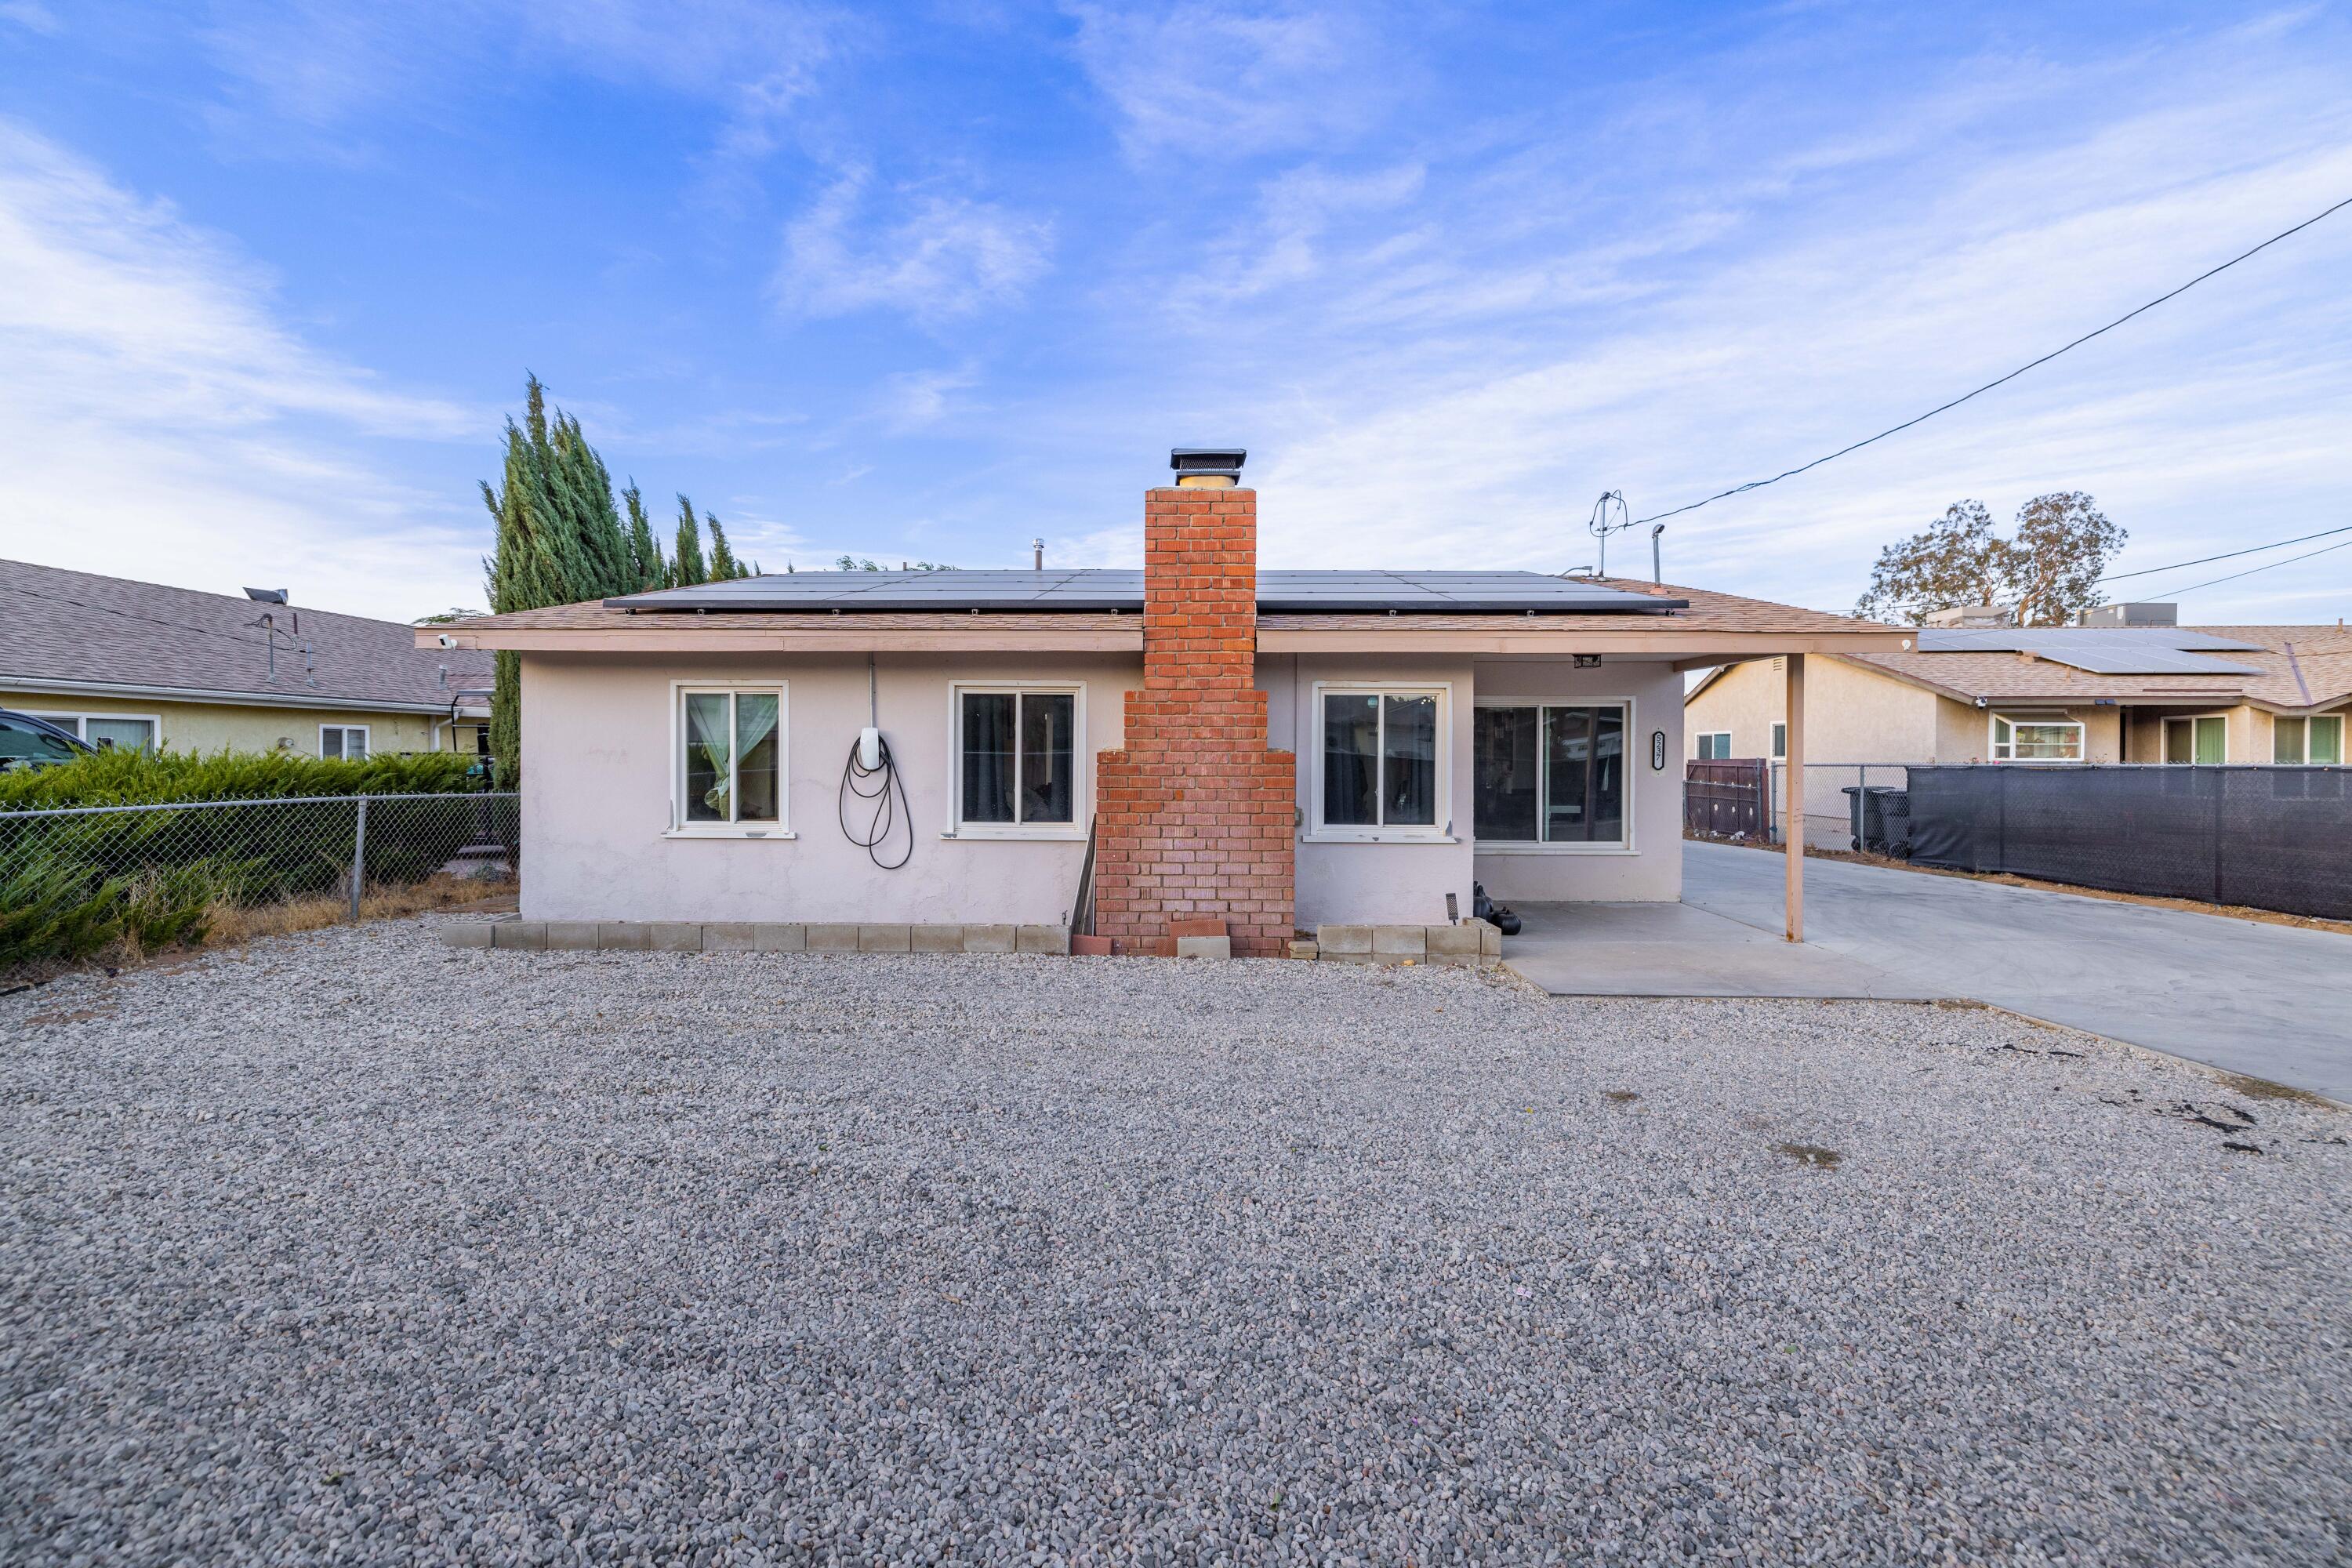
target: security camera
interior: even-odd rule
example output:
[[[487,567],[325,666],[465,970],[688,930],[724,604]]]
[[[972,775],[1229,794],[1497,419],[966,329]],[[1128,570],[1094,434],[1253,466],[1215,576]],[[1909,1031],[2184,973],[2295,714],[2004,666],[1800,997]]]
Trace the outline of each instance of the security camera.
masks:
[[[457,646],[454,637],[446,633],[438,635],[437,640],[440,647],[444,648],[453,648]]]

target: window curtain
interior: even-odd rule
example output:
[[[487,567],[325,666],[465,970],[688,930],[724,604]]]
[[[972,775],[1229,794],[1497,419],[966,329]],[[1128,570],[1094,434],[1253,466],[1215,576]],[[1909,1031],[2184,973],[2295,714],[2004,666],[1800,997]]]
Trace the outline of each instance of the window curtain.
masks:
[[[688,819],[699,821],[726,821],[730,819],[731,754],[730,750],[730,699],[726,693],[692,693],[687,697],[687,801]]]
[[[1015,780],[1015,695],[1009,693],[968,693],[963,694],[961,714],[962,821],[973,823],[1012,823],[1016,821]]]
[[[1323,819],[1328,826],[1373,826],[1379,824],[1380,696],[1328,694],[1324,700],[1324,760]]]
[[[1382,821],[1387,826],[1435,826],[1436,697],[1433,696],[1384,697]]]
[[[778,821],[779,699],[774,693],[747,692],[736,694],[737,821]]]
[[[1498,841],[1532,841],[1538,838],[1538,711],[1535,708],[1476,708],[1474,718],[1474,749],[1475,756],[1474,832],[1478,839]]]

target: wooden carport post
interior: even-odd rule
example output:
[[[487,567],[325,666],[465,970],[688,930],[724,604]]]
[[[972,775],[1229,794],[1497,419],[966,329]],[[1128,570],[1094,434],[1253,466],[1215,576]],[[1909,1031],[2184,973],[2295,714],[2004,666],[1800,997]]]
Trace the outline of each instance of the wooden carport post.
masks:
[[[1786,888],[1785,898],[1786,940],[1796,943],[1803,941],[1802,900],[1802,875],[1805,848],[1804,698],[1804,654],[1792,653],[1786,656],[1786,807],[1783,814],[1783,828]]]

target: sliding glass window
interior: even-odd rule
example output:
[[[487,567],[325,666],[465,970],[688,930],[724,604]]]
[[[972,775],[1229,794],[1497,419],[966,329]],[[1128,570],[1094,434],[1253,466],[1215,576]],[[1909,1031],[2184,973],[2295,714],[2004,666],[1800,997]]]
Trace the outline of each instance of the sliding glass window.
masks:
[[[678,779],[678,805],[673,824],[675,831],[721,831],[748,826],[762,831],[782,826],[783,798],[782,692],[781,688],[680,689]]]
[[[959,781],[958,827],[1061,830],[1076,826],[1078,812],[1076,754],[1077,694],[1075,690],[958,689],[956,711]]]
[[[1435,827],[1439,823],[1440,693],[1433,690],[1327,691],[1322,695],[1322,776],[1320,823],[1327,827],[1345,829]]]
[[[1479,706],[1474,721],[1475,785],[1474,832],[1480,842],[1621,846],[1626,842],[1624,739],[1628,716],[1622,705]]]

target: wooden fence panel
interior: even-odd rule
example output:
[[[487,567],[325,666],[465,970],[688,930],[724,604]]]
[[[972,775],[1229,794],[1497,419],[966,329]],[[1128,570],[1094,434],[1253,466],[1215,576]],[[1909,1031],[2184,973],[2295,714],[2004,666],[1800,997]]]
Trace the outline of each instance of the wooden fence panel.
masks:
[[[1769,825],[1767,796],[1768,762],[1763,758],[1746,759],[1693,760],[1686,763],[1685,802],[1685,830],[1721,836],[1741,835],[1759,838],[1766,837]]]

